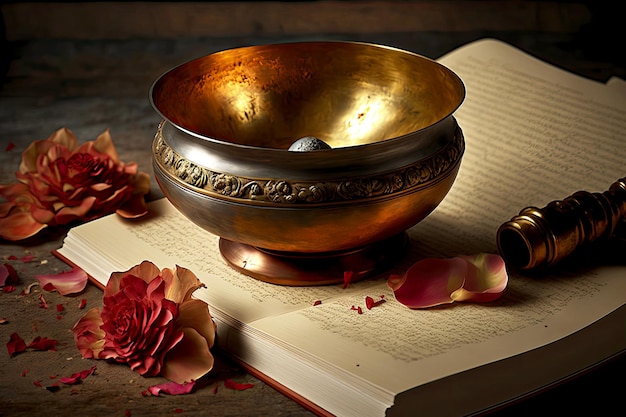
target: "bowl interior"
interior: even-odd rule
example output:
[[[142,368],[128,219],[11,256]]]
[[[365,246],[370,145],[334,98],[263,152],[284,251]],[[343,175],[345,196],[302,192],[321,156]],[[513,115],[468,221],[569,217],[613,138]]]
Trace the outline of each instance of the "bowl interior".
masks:
[[[465,91],[461,80],[449,69],[431,60],[412,53],[384,46],[347,42],[303,42],[246,47],[227,50],[208,55],[178,66],[161,76],[152,87],[150,97],[155,110],[177,127],[203,137],[254,147],[286,149],[297,139],[307,136],[317,137],[334,148],[368,144],[403,136],[429,126],[451,115],[463,101]]]

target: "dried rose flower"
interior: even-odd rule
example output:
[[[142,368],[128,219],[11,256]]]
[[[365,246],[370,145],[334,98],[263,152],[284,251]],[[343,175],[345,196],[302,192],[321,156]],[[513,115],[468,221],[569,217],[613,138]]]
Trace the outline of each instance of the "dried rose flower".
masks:
[[[112,274],[104,291],[103,307],[90,309],[73,327],[75,342],[84,358],[109,359],[128,364],[132,369],[144,376],[161,375],[179,384],[192,381],[212,370],[214,360],[210,351],[215,339],[215,326],[206,303],[191,297],[192,293],[202,285],[196,276],[189,270],[178,266],[173,270],[168,268],[161,270],[149,261],[145,261],[125,272],[117,272]]]
[[[87,142],[79,146],[76,136],[66,128],[61,128],[45,140],[35,141],[23,152],[21,162],[16,175],[18,182],[0,186],[0,194],[6,201],[0,204],[0,237],[10,240],[19,240],[31,237],[47,226],[65,225],[77,221],[86,221],[115,212],[127,218],[139,217],[147,212],[144,197],[149,190],[149,175],[139,171],[136,163],[126,164],[120,161],[108,130],[99,135],[96,140]]]

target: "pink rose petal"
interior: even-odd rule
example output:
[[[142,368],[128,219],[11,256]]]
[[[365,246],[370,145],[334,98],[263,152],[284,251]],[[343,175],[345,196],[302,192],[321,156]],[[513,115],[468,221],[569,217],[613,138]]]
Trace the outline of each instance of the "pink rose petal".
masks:
[[[414,264],[403,276],[391,275],[388,280],[389,287],[394,290],[394,294],[397,300],[410,308],[425,308],[447,303],[458,302],[490,302],[500,297],[505,289],[508,282],[508,276],[504,261],[499,255],[483,253],[475,255],[441,259],[431,258],[422,260]]]
[[[188,394],[192,392],[195,386],[195,381],[193,381],[181,384],[171,381],[165,383],[152,386],[149,387],[148,390],[151,394],[158,397],[161,393],[171,395],[181,395]]]
[[[62,272],[57,274],[37,275],[36,276],[44,290],[51,291],[56,290],[59,294],[64,295],[78,293],[84,290],[88,281],[88,275],[82,270],[78,268],[75,268],[70,271]]]
[[[454,302],[451,297],[452,293],[462,287],[468,267],[468,262],[460,258],[450,258],[446,259],[428,258],[416,262],[403,276],[391,275],[388,280],[388,286],[392,289],[397,300],[410,308],[425,308]]]
[[[500,297],[506,288],[508,281],[508,275],[503,258],[500,255],[483,253],[475,255],[463,257],[475,267],[476,273],[467,275],[462,291],[453,294],[452,298],[456,301],[473,302],[488,302],[493,301]]]

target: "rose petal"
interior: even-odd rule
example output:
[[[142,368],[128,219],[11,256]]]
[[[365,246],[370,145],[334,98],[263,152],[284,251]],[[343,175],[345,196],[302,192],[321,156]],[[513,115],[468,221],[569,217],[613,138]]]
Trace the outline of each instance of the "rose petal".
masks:
[[[241,391],[255,387],[254,386],[254,384],[250,383],[239,383],[234,381],[230,379],[226,379],[224,382],[224,386],[227,388],[236,390]]]
[[[147,283],[151,281],[161,273],[160,269],[150,261],[143,261],[142,263],[133,267],[127,271],[123,272],[113,272],[105,288],[104,293],[104,297],[110,296],[120,291],[120,283],[123,277],[127,275],[132,275],[141,278]]]
[[[462,289],[452,295],[452,297],[455,301],[474,302],[488,302],[493,301],[500,297],[506,288],[508,281],[508,276],[504,260],[501,256],[494,254],[483,253],[475,255],[462,257],[475,267],[476,273],[467,276]]]
[[[76,345],[80,352],[83,358],[98,358],[103,349],[105,333],[101,328],[103,323],[100,310],[98,307],[91,309],[73,326],[72,331],[74,334],[74,338]]]
[[[7,343],[7,347],[10,358],[17,354],[25,351],[27,347],[24,340],[18,335],[19,334],[15,332],[10,335],[10,339]]]
[[[343,280],[342,289],[344,289],[348,287],[351,282],[353,278],[354,272],[352,271],[344,271],[343,276]]]
[[[167,378],[180,383],[191,380],[195,380],[203,376],[213,368],[214,358],[210,351],[215,339],[215,325],[211,317],[206,303],[199,300],[190,300],[179,305],[179,315],[176,325],[184,331],[184,338],[170,350],[165,359],[161,373]]]
[[[417,261],[403,276],[391,275],[386,283],[394,292],[395,298],[401,303],[410,308],[426,308],[438,305],[450,303],[454,301],[451,297],[452,293],[462,287],[468,268],[468,261],[457,257],[445,259],[430,258]]]
[[[195,387],[195,381],[193,381],[181,384],[171,381],[165,383],[152,386],[149,387],[148,390],[152,395],[157,396],[161,393],[171,395],[182,395],[191,393]]]
[[[71,385],[76,384],[95,372],[96,368],[96,366],[94,366],[90,368],[76,373],[74,373],[69,377],[62,377],[59,381],[65,384]]]
[[[213,367],[214,359],[210,351],[205,338],[192,328],[183,329],[184,335],[183,339],[169,351],[161,369],[161,375],[175,382],[182,383],[201,377],[210,371]]]
[[[58,340],[50,339],[46,337],[37,336],[28,346],[28,348],[41,351],[46,351],[50,350],[52,351],[56,351],[56,345],[58,344]]]
[[[19,277],[16,271],[11,264],[6,263],[1,265],[0,266],[0,287],[7,285],[15,285],[19,283]]]
[[[46,227],[48,225],[37,222],[29,212],[25,211],[16,211],[7,216],[0,219],[0,236],[8,240],[15,241],[25,239],[33,236]]]
[[[66,224],[85,218],[97,201],[96,197],[90,196],[83,199],[79,205],[71,207],[70,206],[66,206],[60,209],[55,216],[55,221],[59,224]]]
[[[74,269],[56,274],[35,275],[43,289],[49,290],[51,288],[63,295],[78,293],[84,290],[88,281],[88,276],[81,268],[74,268]]]

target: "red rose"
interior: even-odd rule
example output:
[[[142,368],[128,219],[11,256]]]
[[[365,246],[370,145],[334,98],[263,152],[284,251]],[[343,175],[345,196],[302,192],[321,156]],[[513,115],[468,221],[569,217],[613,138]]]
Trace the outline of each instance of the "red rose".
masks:
[[[191,298],[191,294],[202,285],[195,275],[185,268],[177,267],[175,271],[168,269],[160,270],[150,262],[145,261],[126,272],[112,274],[104,292],[103,307],[90,310],[73,328],[76,344],[84,358],[110,359],[128,364],[132,369],[144,376],[160,375],[179,383],[195,380],[208,372],[213,367],[213,357],[210,351],[215,339],[215,326],[205,302]]]
[[[139,217],[147,212],[144,197],[149,190],[149,175],[138,171],[136,163],[123,164],[119,159],[108,130],[98,136],[96,140],[79,145],[77,139],[69,129],[61,128],[47,139],[31,143],[22,155],[22,160],[16,173],[17,183],[0,186],[0,194],[6,201],[0,204],[0,236],[9,240],[21,240],[34,235],[47,226],[64,225],[78,220],[86,221],[114,212],[126,217]]]

